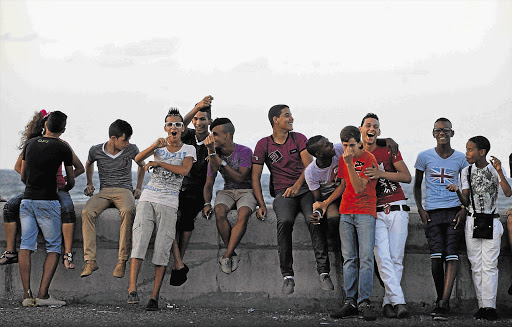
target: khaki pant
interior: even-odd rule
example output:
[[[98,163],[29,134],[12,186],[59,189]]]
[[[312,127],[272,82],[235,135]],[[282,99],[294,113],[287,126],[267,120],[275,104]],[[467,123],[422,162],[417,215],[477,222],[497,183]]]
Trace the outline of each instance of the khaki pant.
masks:
[[[131,191],[124,188],[104,188],[98,193],[92,196],[88,201],[82,211],[82,227],[84,250],[84,260],[96,260],[96,232],[95,221],[96,217],[113,203],[119,209],[121,221],[119,244],[119,260],[128,260],[131,242],[132,225],[135,214],[135,200]]]

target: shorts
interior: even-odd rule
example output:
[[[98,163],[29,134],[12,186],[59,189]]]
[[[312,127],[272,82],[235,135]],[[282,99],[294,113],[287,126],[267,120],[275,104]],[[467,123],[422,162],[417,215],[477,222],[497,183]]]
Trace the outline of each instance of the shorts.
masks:
[[[446,261],[458,260],[458,249],[464,235],[464,224],[460,224],[455,230],[456,223],[455,216],[460,211],[460,207],[455,207],[453,208],[448,208],[431,210],[427,211],[430,217],[431,221],[427,222],[425,229],[425,234],[427,238],[431,255],[431,259],[441,259],[444,257]]]
[[[37,247],[38,225],[41,230],[45,239],[47,252],[61,253],[61,227],[60,204],[58,200],[38,200],[22,199],[20,207],[20,219],[22,231],[20,249],[35,251]]]
[[[75,223],[76,217],[73,202],[68,191],[58,190],[59,201],[61,205],[61,219],[62,223]],[[19,221],[20,213],[20,205],[24,195],[24,193],[21,193],[7,201],[3,208],[3,215],[5,223],[11,223]]]
[[[226,205],[230,210],[236,207],[237,210],[245,206],[251,209],[252,213],[256,210],[257,203],[252,189],[234,189],[230,190],[221,190],[217,191],[215,201],[215,206],[222,204]]]
[[[180,192],[179,199],[178,219],[176,227],[178,231],[190,231],[194,230],[194,226],[195,218],[204,207],[203,188],[199,187],[198,189],[188,190]]]
[[[132,247],[131,258],[144,259],[154,230],[156,228],[156,234],[154,244],[154,249],[152,263],[161,266],[167,266],[170,258],[170,252],[175,236],[176,232],[177,210],[172,207],[157,203],[144,201],[140,201],[137,206],[132,232]]]

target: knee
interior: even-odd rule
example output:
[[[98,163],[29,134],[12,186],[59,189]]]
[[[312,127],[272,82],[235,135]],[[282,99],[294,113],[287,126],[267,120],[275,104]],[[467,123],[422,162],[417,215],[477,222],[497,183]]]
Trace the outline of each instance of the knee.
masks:
[[[133,220],[135,216],[136,211],[136,207],[134,206],[130,206],[132,207],[121,208],[119,209],[120,215],[121,217],[125,219],[127,218],[131,220]]]
[[[86,207],[85,206],[81,213],[82,221],[91,220],[93,220],[97,215],[97,213],[91,210]]]
[[[223,206],[215,206],[214,210],[217,222],[218,221],[222,221],[227,220],[227,216],[229,211],[230,210],[226,207],[222,205]]]

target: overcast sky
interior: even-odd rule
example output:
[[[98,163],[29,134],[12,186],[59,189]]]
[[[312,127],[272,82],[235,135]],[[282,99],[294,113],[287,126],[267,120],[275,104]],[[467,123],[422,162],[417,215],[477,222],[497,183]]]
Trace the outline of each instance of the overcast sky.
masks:
[[[163,119],[169,106],[177,106],[185,115],[204,95],[214,95],[213,116],[231,118],[236,128],[235,141],[253,148],[259,139],[272,133],[266,114],[272,105],[282,103],[289,105],[295,118],[294,128],[308,137],[321,134],[339,143],[339,131],[346,125],[358,125],[366,112],[374,112],[380,116],[382,135],[396,139],[411,172],[418,152],[436,145],[431,133],[435,119],[444,116],[452,120],[455,133],[452,145],[463,152],[468,138],[480,134],[491,139],[491,153],[506,162],[512,150],[510,131],[512,123],[512,1],[370,1],[308,2],[186,1],[0,1],[0,169],[12,169],[18,153],[19,134],[36,109],[60,110],[68,114],[68,127],[62,138],[68,141],[85,164],[89,146],[107,141],[109,124],[117,118],[126,119],[135,128],[132,140],[142,150],[163,134]]]

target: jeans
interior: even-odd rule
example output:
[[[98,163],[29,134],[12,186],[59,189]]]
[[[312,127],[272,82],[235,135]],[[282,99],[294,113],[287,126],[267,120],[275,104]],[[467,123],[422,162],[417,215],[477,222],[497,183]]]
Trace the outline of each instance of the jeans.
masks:
[[[58,200],[37,200],[23,199],[20,206],[20,219],[22,231],[21,242],[20,249],[24,249],[34,251],[37,249],[37,245],[38,225],[41,230],[45,239],[47,252],[61,253],[61,228],[60,205]]]
[[[62,223],[73,223],[76,221],[76,217],[73,203],[71,198],[69,192],[61,190],[58,191],[59,200],[61,207],[61,217]],[[20,212],[20,205],[24,195],[24,193],[20,193],[15,196],[8,201],[4,206],[3,210],[4,222],[7,223],[16,222],[19,220]]]
[[[373,253],[375,241],[375,232],[376,220],[373,216],[366,214],[341,214],[339,227],[342,255],[344,259],[343,266],[344,288],[346,295],[346,300],[355,304],[356,296],[358,296],[357,303],[358,304],[364,301],[369,301],[373,288],[374,257]]]
[[[309,217],[312,213],[312,207],[314,200],[312,193],[307,191],[294,197],[286,198],[281,195],[285,192],[281,192],[274,198],[273,207],[277,217],[277,239],[281,273],[284,276],[294,276],[292,250],[292,235],[294,222],[299,210],[303,213],[305,221],[308,227],[311,236],[312,244],[316,260],[318,273],[330,273],[330,265],[328,255],[327,232],[327,223],[326,219],[322,219],[320,225],[314,225],[309,221]]]

